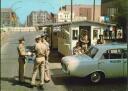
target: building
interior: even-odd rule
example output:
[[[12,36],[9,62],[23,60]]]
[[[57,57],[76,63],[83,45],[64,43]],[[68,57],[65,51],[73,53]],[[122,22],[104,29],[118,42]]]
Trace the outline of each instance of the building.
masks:
[[[70,11],[60,10],[58,13],[58,22],[70,22],[71,20],[71,12]],[[73,14],[73,20],[74,18],[74,12]]]
[[[47,11],[32,11],[30,15],[28,16],[27,17],[27,26],[37,26],[46,24],[51,22],[50,15]]]
[[[73,5],[73,13],[75,18],[76,19],[72,21],[85,20],[93,20],[93,5],[85,5],[79,4],[81,5]],[[100,5],[96,5],[95,8],[95,21],[98,21],[100,16],[101,16],[101,6]],[[71,12],[71,5],[67,5],[63,6],[61,9],[60,7],[60,11],[64,10],[70,12]]]
[[[18,17],[14,11],[12,9],[8,8],[1,8],[1,26],[4,27],[15,27],[19,25],[18,21]]]
[[[115,6],[117,2],[117,0],[110,0],[112,1],[108,0],[102,0],[101,5],[101,15],[104,16],[108,16],[109,18],[109,22],[113,22],[113,17],[117,14],[118,10],[119,9]]]
[[[128,18],[128,0],[101,0],[101,15],[104,16],[108,16],[109,18],[109,22],[112,23],[114,23],[118,25],[116,26],[120,29],[122,29],[123,35],[123,40],[125,40],[126,42],[127,38],[127,34],[128,36],[127,32],[127,28],[128,20],[127,22]]]

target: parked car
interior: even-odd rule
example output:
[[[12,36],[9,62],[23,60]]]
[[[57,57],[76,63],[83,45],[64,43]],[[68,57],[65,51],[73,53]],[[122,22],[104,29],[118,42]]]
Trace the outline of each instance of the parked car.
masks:
[[[26,46],[26,52],[31,54],[26,56],[26,61],[29,63],[34,63],[35,57],[34,50],[34,46]]]
[[[126,77],[128,76],[127,63],[128,63],[127,58],[128,57],[127,50],[127,44],[116,43],[113,43],[109,44],[104,44],[93,46],[90,47],[87,54],[74,55],[70,56],[63,57],[61,61],[62,69],[64,72],[70,76],[83,77],[84,77],[88,76],[93,83],[97,83],[101,81],[104,78],[111,78],[122,77]]]

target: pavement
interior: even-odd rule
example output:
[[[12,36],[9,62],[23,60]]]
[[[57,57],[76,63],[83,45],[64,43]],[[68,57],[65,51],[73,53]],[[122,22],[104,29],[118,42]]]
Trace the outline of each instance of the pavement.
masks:
[[[11,31],[7,31],[5,32],[1,32],[1,40],[0,41],[2,46],[4,44],[6,40],[10,37],[11,33],[14,33]]]
[[[26,64],[25,83],[23,84],[19,84],[18,79],[18,56],[17,52],[18,40],[19,38],[24,36],[25,40],[26,40],[25,42],[26,46],[34,45],[34,39],[36,35],[41,34],[40,32],[14,32],[14,34],[13,32],[7,40],[6,39],[4,45],[2,45],[1,50],[1,91],[128,91],[128,88],[127,79],[119,78],[121,79],[108,79],[104,80],[104,82],[98,84],[94,84],[90,83],[88,79],[84,78],[68,77],[61,71],[61,66],[60,61],[61,57],[60,56],[56,50],[51,51],[50,58],[49,62],[50,62],[49,66],[50,66],[51,77],[51,81],[50,82],[45,84],[44,86],[44,90],[40,89],[38,86],[33,88],[30,88],[30,84],[32,75],[33,63],[28,63]],[[37,77],[37,84],[39,83],[38,76]]]

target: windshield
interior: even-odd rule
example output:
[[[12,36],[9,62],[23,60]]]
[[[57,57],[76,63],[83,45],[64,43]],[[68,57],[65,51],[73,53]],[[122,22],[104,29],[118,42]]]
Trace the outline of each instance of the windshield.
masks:
[[[93,57],[97,54],[98,50],[96,47],[90,47],[87,53],[85,54],[91,57],[91,58],[95,58]]]

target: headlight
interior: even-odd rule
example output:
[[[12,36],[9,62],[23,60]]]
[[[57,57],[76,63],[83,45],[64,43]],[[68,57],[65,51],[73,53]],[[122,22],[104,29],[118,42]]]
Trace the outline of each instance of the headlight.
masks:
[[[66,64],[62,62],[61,64],[62,66],[62,70],[66,73],[70,72],[69,71],[68,68],[68,64]]]

